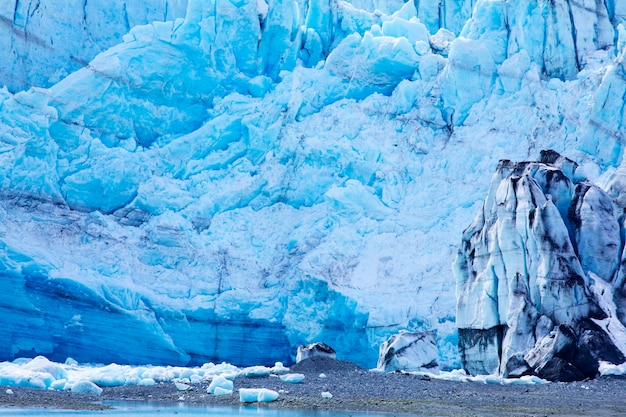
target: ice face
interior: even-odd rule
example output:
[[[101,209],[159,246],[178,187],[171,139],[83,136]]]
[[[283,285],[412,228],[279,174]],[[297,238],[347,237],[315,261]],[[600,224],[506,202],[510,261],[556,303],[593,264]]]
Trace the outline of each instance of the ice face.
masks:
[[[622,24],[618,28],[619,37],[618,42],[618,58],[609,68],[600,86],[595,94],[594,106],[591,116],[589,127],[585,135],[584,147],[585,151],[592,152],[607,163],[617,165],[623,153],[623,146],[618,139],[626,128],[626,110],[625,106],[626,92],[626,65],[625,61],[626,51],[626,33]]]
[[[85,66],[99,53],[117,44],[132,27],[156,21],[170,21],[184,16],[187,0],[162,0],[147,2],[139,0],[117,1],[47,0],[5,0],[0,6],[0,71],[2,75],[0,82],[13,91],[23,90],[31,86],[48,87],[64,78],[71,73]]]
[[[617,107],[623,85],[623,34],[614,47],[599,43],[609,30],[598,11],[591,21],[554,10],[555,28],[587,25],[557,53],[535,39],[543,39],[523,19],[543,19],[545,14],[497,1],[479,1],[461,25],[426,20],[431,3],[190,0],[184,13],[130,28],[123,41],[97,55],[89,64],[46,89],[32,88],[15,94],[0,89],[1,275],[9,291],[0,297],[4,317],[2,359],[41,353],[59,361],[68,356],[95,362],[194,364],[221,359],[245,366],[294,360],[296,346],[320,340],[335,348],[338,357],[373,367],[380,343],[400,330],[435,331],[441,368],[458,366],[454,279],[451,270],[458,239],[489,187],[488,178],[501,158],[523,160],[546,147],[567,153],[595,178],[620,163],[623,114]],[[550,183],[551,201],[534,182],[519,183],[519,193],[544,199],[536,225],[559,244],[577,234],[586,247],[600,249],[590,237],[604,225],[584,214],[607,204],[593,193],[580,195],[586,233],[564,222],[562,213],[574,189]],[[557,320],[585,315],[584,305],[561,310],[559,299],[540,293]],[[587,257],[575,268],[600,274],[615,266],[608,251],[604,257]],[[493,315],[503,307],[489,304],[479,315],[460,319],[484,323],[501,323]],[[549,256],[531,267],[546,276],[567,263]],[[576,56],[575,76],[552,73],[569,56]],[[468,9],[469,2],[441,2],[447,12]],[[614,32],[622,15],[614,4],[607,14]],[[502,223],[504,237],[519,226],[510,218]],[[567,48],[579,41],[585,60]],[[577,283],[560,289],[579,298]],[[517,299],[515,308],[524,311],[524,299]]]

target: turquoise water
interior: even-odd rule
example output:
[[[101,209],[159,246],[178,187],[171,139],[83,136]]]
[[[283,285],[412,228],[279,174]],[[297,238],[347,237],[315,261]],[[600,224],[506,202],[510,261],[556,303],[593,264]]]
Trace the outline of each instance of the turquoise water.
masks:
[[[172,417],[208,416],[213,417],[343,417],[390,417],[392,414],[376,413],[357,413],[276,409],[261,408],[253,406],[231,407],[205,407],[199,406],[195,407],[182,404],[176,405],[121,403],[113,403],[113,410],[97,411],[84,411],[41,409],[0,409],[0,416],[15,417],[116,417],[126,416],[131,417],[149,416]]]

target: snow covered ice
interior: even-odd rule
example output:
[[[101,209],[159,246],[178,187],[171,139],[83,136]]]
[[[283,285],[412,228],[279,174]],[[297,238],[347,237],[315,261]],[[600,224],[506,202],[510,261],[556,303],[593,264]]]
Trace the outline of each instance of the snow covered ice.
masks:
[[[0,50],[21,58],[0,60],[0,122],[0,277],[4,290],[0,295],[2,318],[0,360],[41,355],[60,362],[69,356],[93,363],[199,365],[214,360],[245,366],[294,361],[297,346],[318,341],[332,345],[339,357],[373,368],[380,343],[400,331],[434,331],[441,369],[459,368],[455,278],[451,269],[463,231],[482,203],[499,160],[537,160],[542,149],[552,149],[577,162],[586,179],[613,198],[624,197],[619,177],[625,127],[626,63],[626,10],[621,3],[557,1],[444,0],[440,2],[284,0],[231,2],[226,0],[166,1],[124,9],[118,0],[106,12],[89,3],[82,26],[51,18],[60,1],[5,1],[0,7]],[[606,257],[581,259],[583,269],[601,276],[619,269],[608,251]],[[90,63],[50,67],[72,55]],[[592,225],[579,239],[591,249],[595,244]],[[92,27],[100,28],[100,37],[85,49]],[[147,382],[160,380],[156,375],[141,376]],[[486,310],[482,322],[495,319]]]

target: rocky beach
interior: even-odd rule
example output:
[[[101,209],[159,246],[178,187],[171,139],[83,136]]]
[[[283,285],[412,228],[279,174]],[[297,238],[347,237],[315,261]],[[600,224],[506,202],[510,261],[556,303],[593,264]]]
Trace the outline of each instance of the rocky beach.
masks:
[[[305,374],[304,380],[297,384],[288,384],[277,377],[235,378],[235,391],[232,395],[218,396],[207,394],[208,381],[190,385],[189,390],[181,391],[172,383],[161,383],[151,387],[137,386],[106,387],[100,396],[74,393],[67,391],[50,391],[10,387],[0,388],[0,416],[6,407],[77,409],[107,409],[109,402],[126,401],[161,403],[184,403],[191,406],[241,406],[238,388],[266,388],[279,392],[281,396],[274,402],[253,404],[263,407],[332,411],[383,412],[394,415],[441,416],[548,416],[609,416],[626,415],[626,378],[613,376],[571,383],[551,383],[535,385],[508,385],[445,381],[426,377],[402,373],[383,374],[366,370],[348,362],[323,358],[311,358],[290,367],[291,372]],[[333,398],[322,398],[322,392],[330,392]]]

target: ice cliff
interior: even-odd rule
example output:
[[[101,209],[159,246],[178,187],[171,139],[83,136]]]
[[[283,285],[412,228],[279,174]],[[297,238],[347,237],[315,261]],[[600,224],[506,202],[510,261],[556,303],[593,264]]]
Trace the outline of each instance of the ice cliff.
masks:
[[[335,348],[338,357],[374,367],[379,345],[397,331],[434,332],[441,368],[459,366],[455,281],[451,268],[461,234],[489,188],[488,179],[500,159],[527,160],[550,148],[577,162],[581,174],[596,188],[619,198],[626,83],[624,68],[624,5],[609,1],[421,1],[417,2],[304,0],[159,2],[149,7],[142,2],[118,1],[110,8],[89,1],[78,25],[52,18],[56,1],[2,3],[2,42],[13,55],[0,70],[0,81],[11,88],[0,90],[0,274],[5,290],[0,296],[2,317],[0,359],[41,354],[62,362],[68,355],[82,361],[175,364],[225,360],[238,365],[267,364],[295,358],[296,346],[319,340]],[[609,320],[594,309],[582,304],[563,317]],[[608,261],[581,257],[581,267],[601,276]],[[563,288],[581,301],[594,298],[578,285]],[[579,242],[594,248],[593,225],[584,227]],[[485,311],[474,319],[488,324],[496,320]],[[90,61],[73,67],[67,55]],[[97,48],[83,48],[98,33]],[[545,259],[542,267],[561,265]]]
[[[134,26],[158,21],[166,21],[185,16],[187,0],[160,0],[147,2],[142,0],[109,1],[101,0],[3,0],[0,6],[0,72],[2,76],[1,82],[12,91],[22,90],[31,86],[48,87],[71,73],[85,66],[99,53],[120,42],[123,36]]]

